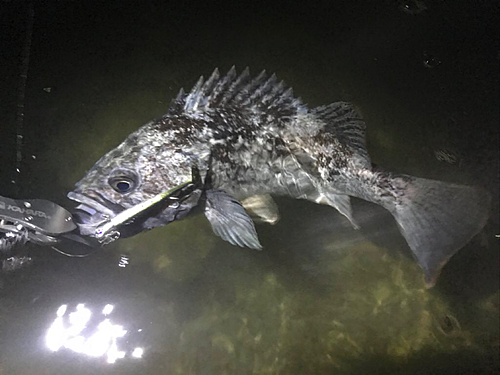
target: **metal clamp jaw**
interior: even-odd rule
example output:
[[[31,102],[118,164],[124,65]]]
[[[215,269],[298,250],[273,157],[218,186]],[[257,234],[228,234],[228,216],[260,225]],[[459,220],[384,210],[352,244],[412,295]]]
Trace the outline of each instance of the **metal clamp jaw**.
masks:
[[[40,245],[52,245],[59,241],[57,237],[70,232],[77,228],[70,213],[62,207],[52,202],[40,199],[26,200],[16,200],[0,196],[0,232],[6,233],[5,239],[2,239],[5,247],[10,243],[31,241]]]
[[[78,235],[71,233],[79,227],[74,223],[71,213],[62,207],[52,202],[40,199],[26,200],[16,200],[0,196],[0,233],[5,233],[5,238],[0,238],[0,250],[5,250],[20,242],[24,243],[30,241],[40,245],[53,245],[59,243],[64,238],[92,247],[95,245]],[[94,236],[100,244],[108,244],[119,238],[123,227],[133,223],[139,223],[155,210],[160,211],[166,207],[178,207],[195,190],[196,182],[188,181],[121,212],[114,217],[106,221],[96,228]]]

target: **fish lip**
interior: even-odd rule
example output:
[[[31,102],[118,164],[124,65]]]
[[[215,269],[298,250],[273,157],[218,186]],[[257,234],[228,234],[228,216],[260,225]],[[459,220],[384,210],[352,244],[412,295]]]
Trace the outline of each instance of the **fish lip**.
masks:
[[[95,231],[97,227],[112,218],[116,216],[116,213],[98,201],[99,197],[91,192],[88,192],[89,195],[95,196],[95,198],[89,196],[85,194],[74,192],[67,193],[68,198],[79,203],[79,204],[72,212],[75,218],[75,222],[81,235],[91,236],[95,236]]]
[[[75,192],[69,192],[67,195],[68,198],[92,209],[111,218],[117,215],[116,213],[99,202],[95,199],[87,196],[87,195]],[[82,209],[88,213],[89,213],[86,209]]]

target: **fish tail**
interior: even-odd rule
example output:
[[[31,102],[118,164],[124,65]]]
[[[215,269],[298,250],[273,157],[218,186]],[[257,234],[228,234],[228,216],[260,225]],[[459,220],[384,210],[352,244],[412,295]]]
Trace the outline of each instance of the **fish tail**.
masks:
[[[386,196],[378,201],[391,212],[395,219],[401,232],[415,256],[425,275],[426,288],[434,286],[442,268],[451,257],[477,234],[485,225],[489,215],[490,205],[490,194],[484,189],[402,175],[395,177],[387,173],[380,176],[389,188],[390,194],[380,194]]]

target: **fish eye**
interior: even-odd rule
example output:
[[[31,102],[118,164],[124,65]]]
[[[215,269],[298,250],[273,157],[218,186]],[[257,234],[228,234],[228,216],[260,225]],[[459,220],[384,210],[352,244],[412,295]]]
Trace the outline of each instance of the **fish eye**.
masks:
[[[134,189],[136,185],[135,181],[131,178],[126,176],[116,176],[109,179],[109,183],[112,188],[119,193],[127,193]]]

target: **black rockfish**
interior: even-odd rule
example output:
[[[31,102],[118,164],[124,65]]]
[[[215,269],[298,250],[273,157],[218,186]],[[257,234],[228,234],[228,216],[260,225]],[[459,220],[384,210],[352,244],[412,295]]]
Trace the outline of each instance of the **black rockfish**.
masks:
[[[483,228],[488,216],[489,195],[481,189],[374,170],[365,146],[365,124],[359,111],[351,103],[341,102],[310,109],[273,75],[269,77],[263,72],[252,80],[247,69],[238,77],[233,67],[223,78],[216,69],[206,82],[202,76],[188,95],[182,89],[165,115],[142,126],[117,147],[102,157],[76,185],[76,189],[68,194],[69,198],[80,203],[76,210],[81,234],[94,236],[97,227],[119,213],[163,192],[194,180],[194,188],[187,190],[181,198],[144,219],[140,224],[139,232],[184,218],[193,207],[201,205],[216,234],[233,244],[253,248],[261,248],[252,220],[240,203],[249,198],[253,201],[253,211],[269,221],[277,219],[277,211],[267,209],[273,204],[269,194],[305,199],[334,207],[357,228],[351,212],[350,195],[378,204],[390,211],[424,272],[427,286],[432,286],[445,262]],[[265,207],[258,202],[267,202]]]

